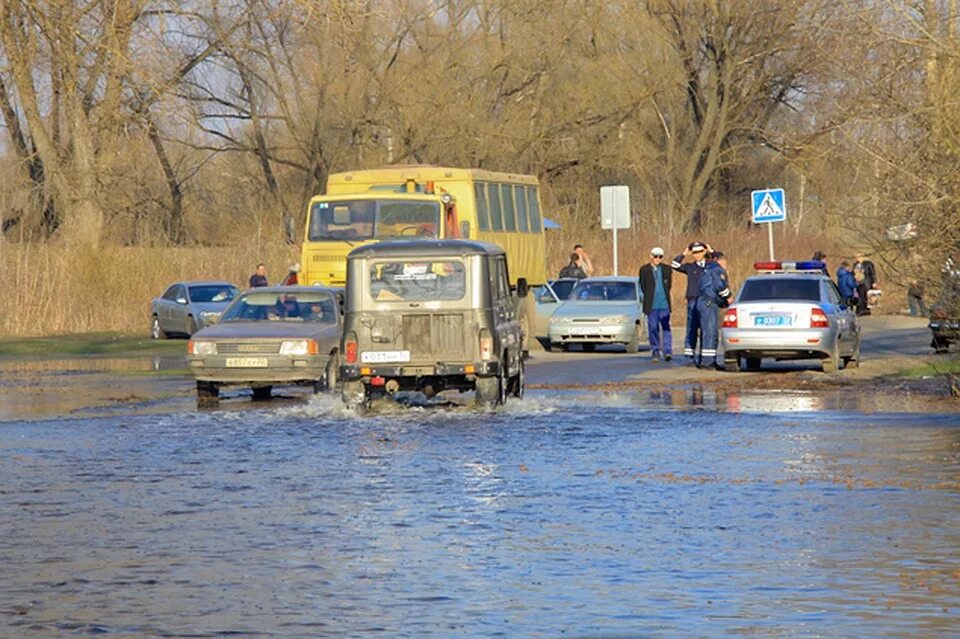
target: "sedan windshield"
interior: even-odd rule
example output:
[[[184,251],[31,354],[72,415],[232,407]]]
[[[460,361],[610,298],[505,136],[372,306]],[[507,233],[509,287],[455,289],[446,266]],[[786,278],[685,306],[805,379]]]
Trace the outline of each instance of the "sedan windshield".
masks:
[[[308,236],[309,241],[338,240],[351,241],[408,237],[435,238],[439,236],[440,220],[440,207],[437,202],[425,201],[372,200],[371,199],[315,203],[311,209]]]
[[[232,301],[240,291],[236,287],[228,285],[197,285],[189,287],[189,293],[191,301],[198,303],[221,302]]]
[[[820,282],[815,279],[788,277],[764,277],[749,279],[744,283],[739,299],[740,302],[779,300],[784,301],[801,301],[820,302]]]
[[[312,292],[282,293],[261,291],[245,293],[225,310],[220,323],[240,321],[276,321],[309,322],[332,324],[336,322],[336,306],[334,298],[329,293]]]
[[[636,285],[632,282],[606,281],[590,281],[580,280],[573,288],[568,299],[583,301],[637,301]]]

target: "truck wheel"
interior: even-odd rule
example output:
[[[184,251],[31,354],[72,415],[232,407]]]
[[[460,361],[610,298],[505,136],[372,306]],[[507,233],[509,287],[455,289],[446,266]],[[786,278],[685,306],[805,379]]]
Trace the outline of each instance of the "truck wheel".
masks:
[[[366,408],[367,404],[367,393],[363,382],[356,380],[351,381],[343,381],[341,387],[341,398],[346,408],[359,412],[363,412]]]
[[[272,386],[264,386],[252,387],[253,397],[253,401],[263,401],[271,399],[272,390]]]
[[[502,403],[502,397],[505,393],[503,381],[501,375],[489,377],[477,377],[475,384],[475,401],[480,407],[487,408],[492,408]]]
[[[517,373],[510,380],[509,394],[518,399],[522,399],[525,391],[525,365],[522,357],[519,361],[519,368]]]
[[[315,392],[327,391],[332,392],[336,390],[338,381],[338,373],[339,367],[337,355],[334,352],[330,357],[326,366],[324,376],[315,386]]]
[[[196,391],[198,407],[214,407],[218,405],[219,401],[219,385],[213,382],[196,381]]]
[[[158,317],[155,315],[153,315],[151,325],[151,336],[153,340],[164,339],[167,337],[167,334],[161,329]]]

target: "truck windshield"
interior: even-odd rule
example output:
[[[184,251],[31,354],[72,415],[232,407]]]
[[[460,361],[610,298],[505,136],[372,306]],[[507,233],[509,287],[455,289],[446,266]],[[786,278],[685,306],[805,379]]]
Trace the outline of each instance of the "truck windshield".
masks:
[[[388,261],[373,264],[369,271],[371,297],[378,302],[419,302],[435,300],[459,300],[464,297],[466,285],[464,264],[454,261]]]
[[[372,239],[419,238],[439,238],[440,220],[440,203],[429,201],[418,202],[386,199],[362,199],[314,203],[311,208],[308,241],[355,241]]]

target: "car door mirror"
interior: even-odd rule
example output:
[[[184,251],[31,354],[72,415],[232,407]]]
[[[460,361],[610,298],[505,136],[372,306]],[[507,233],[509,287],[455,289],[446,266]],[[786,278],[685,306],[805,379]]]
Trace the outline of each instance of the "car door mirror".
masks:
[[[185,305],[188,303],[186,298],[184,297],[179,297],[175,299],[176,303],[181,305]]]
[[[529,290],[528,280],[522,277],[517,279],[517,283],[516,290],[518,298],[524,298],[528,296]]]

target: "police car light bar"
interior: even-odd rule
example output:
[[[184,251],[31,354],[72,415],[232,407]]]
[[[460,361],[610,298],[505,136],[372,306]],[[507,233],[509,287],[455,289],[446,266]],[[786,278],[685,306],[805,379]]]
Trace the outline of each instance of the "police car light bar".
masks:
[[[809,260],[805,261],[772,261],[754,262],[754,268],[756,271],[767,272],[824,272],[826,267],[825,262],[818,260]]]

